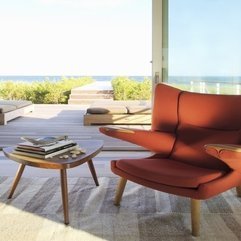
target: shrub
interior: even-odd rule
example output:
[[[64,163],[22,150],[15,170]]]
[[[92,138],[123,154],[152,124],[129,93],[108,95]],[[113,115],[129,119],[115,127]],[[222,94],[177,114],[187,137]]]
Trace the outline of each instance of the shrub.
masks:
[[[151,80],[145,78],[142,82],[130,79],[127,77],[118,77],[112,80],[112,84],[114,95],[114,99],[117,100],[149,100],[151,97]]]
[[[67,78],[63,77],[60,81],[51,81],[47,80],[40,82],[36,81],[28,83],[29,82],[22,82],[4,81],[0,83],[0,98],[8,100],[17,100],[21,99],[30,100],[34,103],[39,104],[58,104],[67,103],[70,93],[72,88],[82,86],[93,82],[94,80],[89,77],[71,78]]]

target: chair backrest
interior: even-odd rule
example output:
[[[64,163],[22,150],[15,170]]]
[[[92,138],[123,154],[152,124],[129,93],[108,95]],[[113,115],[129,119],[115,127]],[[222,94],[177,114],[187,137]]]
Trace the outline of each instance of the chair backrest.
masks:
[[[152,129],[156,131],[161,131],[175,133],[175,141],[170,156],[172,159],[198,166],[212,168],[225,169],[228,167],[220,161],[206,154],[203,147],[206,144],[210,143],[241,144],[241,95],[220,95],[193,93],[181,90],[162,84],[157,84],[155,92],[152,122]]]

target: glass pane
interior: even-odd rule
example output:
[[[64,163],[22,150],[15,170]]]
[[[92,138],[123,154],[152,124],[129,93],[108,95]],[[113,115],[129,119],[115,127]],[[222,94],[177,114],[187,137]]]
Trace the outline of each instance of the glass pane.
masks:
[[[235,94],[240,94],[241,72],[241,17],[240,13],[241,7],[241,0],[194,0],[169,0],[169,31],[168,36],[169,40],[168,53],[168,82],[176,86],[193,91],[211,93],[226,94],[230,93]]]

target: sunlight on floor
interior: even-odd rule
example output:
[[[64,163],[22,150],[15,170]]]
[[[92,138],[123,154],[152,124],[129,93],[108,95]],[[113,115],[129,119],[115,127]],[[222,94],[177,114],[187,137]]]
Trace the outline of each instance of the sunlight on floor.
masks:
[[[103,241],[107,240],[96,236],[95,235],[83,230],[69,226],[67,226],[60,221],[58,222],[48,219],[48,217],[43,217],[36,214],[30,213],[19,209],[10,205],[0,203],[1,216],[2,216],[1,220],[6,220],[3,222],[1,221],[0,227],[0,231],[1,235],[0,240],[8,241],[12,240],[16,241],[21,240],[30,241],[41,241],[45,240],[58,241],[75,240],[92,241]]]

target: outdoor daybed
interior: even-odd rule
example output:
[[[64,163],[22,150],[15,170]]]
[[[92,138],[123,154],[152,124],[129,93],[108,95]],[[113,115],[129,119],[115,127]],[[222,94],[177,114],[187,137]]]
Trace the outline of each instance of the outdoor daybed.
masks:
[[[9,121],[18,117],[22,116],[22,115],[33,111],[34,107],[31,101],[21,100],[0,100],[0,125],[6,125],[8,121]]]
[[[136,101],[113,101],[107,100],[109,101],[99,101],[94,103],[88,108],[84,117],[84,125],[112,124],[151,124],[151,105],[150,101],[142,101],[144,100]]]

